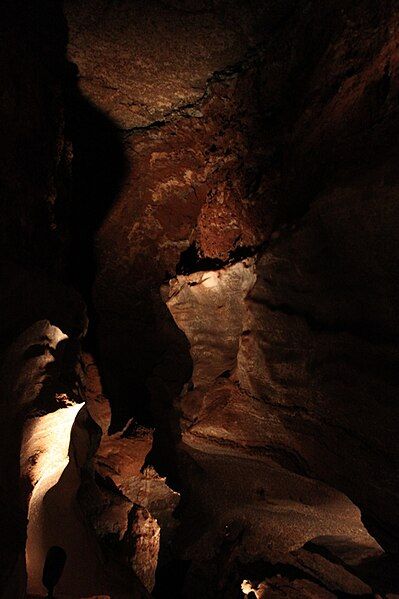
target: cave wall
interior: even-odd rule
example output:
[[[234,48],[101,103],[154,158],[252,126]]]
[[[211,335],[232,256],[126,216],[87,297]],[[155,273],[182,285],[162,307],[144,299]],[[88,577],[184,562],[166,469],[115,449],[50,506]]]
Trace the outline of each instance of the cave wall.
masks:
[[[96,234],[96,273],[93,296],[100,333],[98,337],[106,384],[113,402],[119,397],[121,420],[136,410],[151,421],[146,405],[159,402],[159,394],[172,398],[191,374],[187,343],[173,326],[159,299],[159,285],[176,273],[218,266],[260,249],[283,224],[299,217],[324,190],[358,177],[380,178],[369,171],[390,160],[395,161],[395,16],[385,2],[323,3],[319,5],[290,2],[251,3],[215,2],[192,6],[188,3],[129,2],[107,3],[99,2],[66,2],[65,7],[70,33],[69,58],[78,65],[80,89],[119,129],[126,170],[119,182],[121,187],[106,209]],[[99,194],[94,190],[92,207]],[[162,47],[162,57],[154,58]]]
[[[70,32],[69,57],[78,65],[80,90],[110,118],[118,130],[127,168],[118,194],[95,235],[97,268],[93,296],[102,372],[116,427],[131,414],[165,429],[165,414],[171,414],[173,435],[189,445],[201,437],[223,444],[265,451],[279,465],[302,476],[319,479],[345,493],[361,510],[363,522],[386,550],[396,552],[397,452],[395,446],[397,414],[393,398],[397,388],[396,365],[397,278],[396,208],[398,21],[394,4],[381,1],[304,3],[300,2],[237,3],[232,1],[108,3],[99,0],[87,3],[65,2]],[[217,297],[226,267],[253,258],[254,286],[228,287]],[[246,400],[255,410],[242,417]],[[184,413],[180,423],[175,407]],[[191,475],[183,466],[181,478]],[[183,398],[172,403],[183,388]]]
[[[143,418],[151,420],[147,407],[151,403],[170,402],[191,374],[186,340],[176,329],[159,297],[159,285],[174,274],[178,263],[195,261],[197,243],[208,258],[225,260],[231,251],[261,243],[269,235],[273,213],[273,191],[277,177],[273,163],[275,149],[266,125],[268,109],[258,92],[267,67],[262,44],[265,35],[274,36],[273,28],[286,18],[291,5],[283,2],[262,5],[256,1],[243,7],[234,2],[204,3],[204,7],[153,2],[91,3],[66,2],[65,9],[70,31],[69,56],[78,66],[80,87],[84,94],[110,118],[121,133],[124,153],[128,166],[119,195],[108,209],[96,235],[96,258],[97,268],[93,297],[100,332],[98,336],[104,381],[112,402],[120,402],[114,411],[124,417],[138,409]],[[270,210],[260,209],[265,189]],[[166,52],[159,56],[160,46]]]
[[[43,596],[42,571],[47,551],[54,543],[66,549],[67,561],[60,588],[63,593],[75,597],[109,592],[121,597],[145,597],[149,595],[130,568],[130,576],[118,578],[104,560],[96,535],[77,502],[77,495],[84,474],[91,477],[90,461],[99,441],[99,430],[83,406],[85,397],[80,342],[87,330],[86,304],[73,283],[70,260],[71,240],[70,216],[73,211],[71,169],[73,153],[67,122],[67,101],[75,92],[73,73],[66,58],[67,29],[61,2],[6,2],[1,7],[1,31],[0,70],[3,84],[0,105],[1,141],[0,180],[2,208],[0,246],[1,293],[0,356],[1,429],[0,472],[1,529],[0,556],[0,596],[9,599],[30,596]]]
[[[68,79],[66,56],[67,30],[60,2],[6,2],[2,6],[1,32],[3,41],[0,59],[1,76],[4,83],[1,104],[1,162],[0,170],[2,211],[1,226],[1,308],[3,317],[1,321],[1,350],[34,321],[49,318],[64,330],[78,336],[85,328],[85,307],[78,294],[69,286],[65,274],[66,255],[68,250],[68,235],[67,224],[61,216],[68,199],[70,180],[71,145],[65,133],[64,97]]]
[[[2,453],[1,468],[2,527],[0,593],[8,587],[9,596],[15,597],[24,595],[24,551],[26,536],[26,505],[19,491],[19,464],[18,441],[21,431],[18,408],[17,378],[19,368],[5,368],[4,363],[9,347],[25,329],[38,320],[50,317],[69,328],[82,331],[85,318],[83,306],[76,294],[51,277],[59,268],[60,256],[54,209],[57,197],[62,194],[67,181],[68,148],[63,133],[63,106],[62,95],[65,66],[66,28],[60,2],[42,2],[39,8],[34,2],[7,2],[2,3],[0,66],[3,88],[0,105],[1,139],[0,147],[1,217],[1,334]],[[25,385],[21,379],[20,392]]]
[[[398,515],[397,434],[398,249],[396,228],[399,33],[397,4],[378,0],[325,2],[205,0],[127,1],[7,2],[2,6],[0,72],[6,84],[0,104],[1,276],[1,381],[4,435],[1,471],[4,528],[2,586],[12,596],[24,596],[26,524],[30,494],[20,483],[18,434],[8,446],[16,431],[23,437],[22,468],[37,482],[29,444],[31,425],[66,409],[56,399],[65,389],[87,401],[89,415],[74,428],[85,436],[95,420],[102,430],[102,440],[64,480],[75,477],[67,513],[76,505],[76,492],[95,552],[117,558],[122,578],[131,581],[139,597],[147,594],[133,572],[158,596],[174,590],[188,597],[239,596],[243,577],[268,577],[276,596],[315,597],[397,592]],[[34,324],[45,321],[70,338],[75,368],[67,367],[67,384],[42,367],[24,387],[23,380],[38,347],[53,355],[40,337],[32,351],[9,366],[10,346]],[[87,310],[91,319],[87,343],[95,354],[104,388],[93,394],[107,412],[106,425],[90,407],[90,389],[77,364],[82,358],[79,342],[87,332]],[[44,413],[20,413],[15,406],[36,399]],[[178,528],[173,514],[179,497],[170,487],[181,492]],[[57,406],[39,403],[50,389]],[[10,509],[10,495],[20,511]]]

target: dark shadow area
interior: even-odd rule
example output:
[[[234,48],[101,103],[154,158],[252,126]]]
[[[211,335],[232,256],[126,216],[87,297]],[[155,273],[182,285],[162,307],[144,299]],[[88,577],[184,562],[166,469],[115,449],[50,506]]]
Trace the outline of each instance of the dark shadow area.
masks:
[[[0,526],[2,541],[0,547],[0,595],[15,586],[15,593],[19,588],[26,574],[26,569],[24,559],[26,539],[27,515],[23,494],[20,483],[20,455],[22,440],[22,431],[23,421],[19,414],[15,416],[3,419],[3,425],[0,429],[1,440],[0,445],[1,460],[0,465]]]
[[[118,355],[109,356],[111,342],[98,328],[99,323],[92,295],[97,268],[96,235],[108,213],[117,200],[129,171],[128,161],[125,152],[121,132],[113,121],[81,94],[78,87],[78,74],[76,65],[68,64],[67,133],[73,147],[71,201],[58,205],[58,220],[67,223],[70,250],[68,263],[69,277],[73,284],[82,294],[88,307],[89,329],[82,346],[94,355],[100,371],[105,393],[110,402],[112,413],[111,431],[119,430],[132,415],[142,424],[155,427],[153,448],[148,461],[155,465],[160,474],[167,475],[173,488],[181,489],[183,485],[178,473],[180,460],[176,448],[181,438],[179,416],[171,402],[189,377],[192,369],[188,342],[178,329],[160,296],[159,290],[149,287],[141,292],[145,298],[131,297],[131,304],[136,318],[121,324],[116,320],[113,338],[118,340]],[[162,566],[157,582],[158,596],[164,596],[165,589],[173,589],[173,573],[180,568],[180,560],[173,560]],[[45,384],[41,398],[44,403],[51,398],[51,389]],[[122,324],[131,336],[128,345],[124,344],[125,330],[121,329]],[[170,360],[176,362],[176,344],[180,353],[174,368],[170,368]],[[60,345],[59,352],[68,350],[69,342]],[[139,298],[142,302],[135,315],[135,305]],[[58,388],[64,388],[64,382],[57,378]],[[123,367],[128,359],[130,363],[128,371]],[[174,347],[171,357],[168,352],[170,345]],[[43,348],[34,348],[32,352],[40,352]],[[149,260],[149,269],[155,268]],[[61,485],[66,472],[57,486]]]
[[[176,274],[188,275],[194,272],[213,270],[219,270],[224,267],[254,256],[259,252],[266,247],[267,243],[260,244],[257,246],[249,246],[239,247],[232,251],[230,251],[228,259],[224,261],[222,259],[202,257],[195,243],[192,243],[186,250],[181,253],[180,260],[176,267]]]
[[[58,201],[56,208],[58,221],[66,224],[69,252],[67,263],[68,276],[73,285],[82,295],[86,304],[89,323],[88,331],[82,342],[83,349],[93,354],[102,373],[102,356],[99,348],[98,329],[98,316],[93,301],[92,292],[97,270],[96,248],[96,235],[108,213],[117,199],[129,170],[125,154],[121,132],[112,120],[82,94],[79,88],[79,80],[78,67],[73,63],[68,63],[66,71],[66,137],[70,141],[72,150],[71,189],[65,195],[65,201]],[[113,389],[107,388],[107,376],[104,380],[105,393],[109,398],[112,406],[115,407]],[[131,415],[131,410],[122,416],[122,420]]]
[[[83,348],[93,354],[101,372],[104,393],[109,399],[112,410],[111,431],[120,430],[133,415],[145,426],[155,426],[160,403],[165,403],[165,397],[154,399],[154,391],[149,389],[154,370],[161,369],[170,345],[183,345],[182,334],[177,328],[159,295],[159,288],[154,286],[153,277],[149,277],[148,286],[131,296],[131,306],[125,307],[125,312],[112,314],[112,335],[99,329],[99,318],[103,323],[107,315],[98,313],[92,295],[98,264],[96,253],[96,236],[107,215],[117,201],[129,171],[129,163],[126,155],[121,131],[112,120],[80,92],[78,69],[74,63],[68,63],[67,73],[66,122],[66,136],[71,142],[73,152],[70,193],[64,193],[65,199],[57,202],[57,221],[65,223],[68,237],[69,253],[67,265],[69,278],[76,289],[82,294],[87,306],[89,325],[87,334],[83,342]],[[171,382],[174,398],[189,375],[190,367],[178,365],[172,377],[181,382]],[[155,267],[150,258],[148,266],[151,275]],[[192,363],[188,354],[186,362]],[[118,297],[119,289],[114,293]]]
[[[55,349],[51,348],[44,339],[42,344],[36,344],[29,347],[25,352],[23,356],[25,360],[29,360],[35,357],[49,353],[53,356],[53,360],[47,363],[44,370],[44,377],[41,383],[40,391],[33,405],[29,403],[24,411],[26,417],[36,416],[53,412],[72,403],[82,403],[83,399],[76,372],[78,365],[78,359],[80,347],[78,340],[71,338],[66,338],[58,342]]]
[[[296,566],[282,563],[273,563],[261,560],[248,563],[243,563],[237,559],[234,563],[235,584],[231,587],[232,591],[244,579],[248,579],[256,585],[265,580],[274,578],[274,582],[268,586],[273,590],[281,589],[282,592],[286,585],[284,579],[290,581],[299,581],[301,580],[310,582],[316,585],[323,590],[331,592],[328,585],[323,583],[315,576],[302,570]],[[360,595],[343,592],[336,589],[333,592],[335,597],[339,599],[349,599],[356,596],[360,599],[370,599],[375,595]],[[275,577],[283,577],[279,586]],[[236,593],[237,599],[244,595]]]
[[[156,584],[152,594],[154,598],[161,599],[167,596],[178,596],[175,591],[174,595],[171,594],[176,587],[176,580],[180,589],[184,586],[184,581],[191,563],[189,560],[174,559],[163,566],[158,567],[157,571]]]
[[[88,342],[93,344],[95,321],[91,297],[92,287],[96,273],[95,246],[95,236],[104,219],[117,198],[128,172],[128,163],[125,155],[121,134],[115,123],[81,93],[78,86],[78,70],[75,64],[69,62],[66,107],[66,137],[71,140],[73,153],[72,166],[72,180],[71,199],[68,206],[58,206],[60,220],[66,219],[70,233],[69,271],[71,279],[76,287],[83,295],[88,307],[91,326],[88,336]]]
[[[53,546],[48,550],[43,570],[43,574],[42,581],[48,592],[48,599],[52,599],[54,596],[54,589],[61,577],[66,562],[67,556],[63,548],[58,546]]]

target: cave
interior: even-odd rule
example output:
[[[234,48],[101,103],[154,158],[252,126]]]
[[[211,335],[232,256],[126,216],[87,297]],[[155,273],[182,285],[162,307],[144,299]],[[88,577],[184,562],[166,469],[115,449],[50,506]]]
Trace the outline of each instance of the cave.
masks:
[[[3,0],[0,10],[0,154],[0,309],[0,599],[169,599],[268,599],[399,598],[399,3],[388,0]]]

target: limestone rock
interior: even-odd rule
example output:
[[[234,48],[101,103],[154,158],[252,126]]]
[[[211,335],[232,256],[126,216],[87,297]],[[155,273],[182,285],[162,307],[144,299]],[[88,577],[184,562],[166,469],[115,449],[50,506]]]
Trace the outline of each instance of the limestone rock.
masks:
[[[222,270],[195,273],[187,276],[181,275],[170,283],[167,305],[177,324],[184,332],[190,342],[190,350],[194,366],[192,379],[195,387],[208,385],[224,373],[233,370],[235,366],[239,339],[242,333],[243,311],[243,301],[255,283],[255,276],[252,261],[232,265]]]

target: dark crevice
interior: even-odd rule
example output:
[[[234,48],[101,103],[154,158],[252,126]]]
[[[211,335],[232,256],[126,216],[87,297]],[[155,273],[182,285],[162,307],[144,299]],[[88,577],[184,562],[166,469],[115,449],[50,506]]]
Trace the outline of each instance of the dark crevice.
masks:
[[[24,354],[24,359],[30,359],[48,353],[54,358],[46,364],[41,385],[40,391],[34,403],[28,404],[25,409],[26,413],[29,418],[51,413],[75,403],[82,403],[84,400],[82,396],[76,369],[78,364],[79,348],[79,342],[74,339],[67,338],[58,342],[55,349],[45,345],[36,344],[29,347]]]
[[[65,210],[71,237],[70,250],[70,276],[88,304],[89,310],[89,321],[93,314],[91,296],[92,287],[96,273],[95,238],[98,230],[119,194],[128,171],[128,165],[125,155],[122,138],[115,124],[97,107],[82,95],[77,86],[77,66],[70,63],[70,77],[69,94],[67,100],[67,124],[66,135],[71,139],[73,147],[71,204]]]
[[[256,445],[252,445],[248,443],[238,443],[232,440],[219,437],[214,437],[188,429],[189,434],[196,438],[206,441],[206,445],[217,447],[218,449],[225,448],[227,454],[231,455],[230,449],[241,453],[243,458],[249,457],[256,457],[260,459],[267,458],[271,459],[278,464],[289,471],[302,476],[310,477],[311,473],[307,464],[301,455],[290,448],[265,443],[263,446]],[[194,422],[193,427],[198,423]]]
[[[188,249],[181,253],[180,260],[176,267],[176,275],[189,275],[196,272],[205,271],[216,271],[249,258],[254,257],[266,247],[267,243],[256,246],[243,246],[229,252],[229,257],[225,260],[201,256],[200,252],[195,241]]]
[[[68,224],[69,235],[68,275],[73,285],[82,295],[86,304],[89,324],[88,331],[82,342],[83,349],[94,355],[101,372],[104,372],[98,338],[98,315],[93,300],[92,292],[97,271],[96,236],[99,229],[118,196],[128,173],[128,164],[121,134],[114,122],[96,106],[83,96],[78,87],[78,70],[75,64],[68,62],[68,71],[66,105],[66,137],[71,140],[73,148],[71,198],[69,204],[57,203],[57,217]],[[106,376],[103,380],[105,395],[109,398],[112,406],[114,398],[108,387]]]

